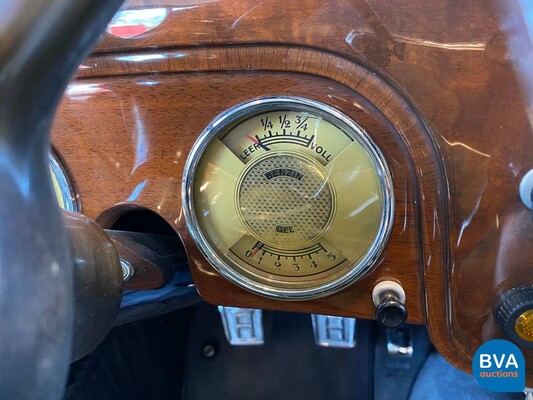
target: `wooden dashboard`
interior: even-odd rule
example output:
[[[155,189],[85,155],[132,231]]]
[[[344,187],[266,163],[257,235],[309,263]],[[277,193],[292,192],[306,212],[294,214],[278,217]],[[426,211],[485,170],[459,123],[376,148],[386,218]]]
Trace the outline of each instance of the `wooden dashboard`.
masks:
[[[185,245],[196,286],[205,300],[215,304],[373,318],[372,288],[379,280],[395,280],[404,287],[410,323],[427,325],[432,342],[446,359],[463,370],[470,370],[473,353],[484,341],[504,336],[494,321],[493,308],[500,293],[521,284],[533,284],[533,229],[529,212],[519,200],[518,187],[522,176],[533,167],[533,134],[527,113],[528,93],[521,71],[513,62],[513,39],[524,27],[522,21],[511,18],[513,10],[504,7],[504,2],[438,0],[431,2],[420,0],[376,1],[372,0],[232,1],[205,1],[175,2],[157,0],[132,2],[130,8],[168,8],[168,16],[157,28],[129,40],[107,35],[80,68],[76,79],[68,88],[56,119],[52,141],[71,178],[83,212],[107,228],[126,211],[140,207],[156,212],[174,227]],[[190,238],[183,216],[181,188],[185,161],[196,138],[216,116],[232,106],[251,99],[275,95],[298,96],[320,101],[342,111],[365,129],[383,153],[392,173],[395,196],[395,213],[391,238],[379,262],[364,278],[336,294],[310,301],[286,302],[257,296],[233,285],[208,264]],[[533,350],[523,349],[528,367],[528,386],[533,386]]]

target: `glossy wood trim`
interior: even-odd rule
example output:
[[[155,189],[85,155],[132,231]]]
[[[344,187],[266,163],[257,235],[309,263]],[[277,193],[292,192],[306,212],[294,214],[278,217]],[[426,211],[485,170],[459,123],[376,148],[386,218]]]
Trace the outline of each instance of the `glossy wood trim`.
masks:
[[[100,84],[102,89],[130,86],[131,94],[124,90],[108,101],[121,102],[136,95],[159,97],[160,108],[150,110],[154,115],[163,110],[175,117],[188,116],[196,130],[206,114],[199,117],[165,108],[164,103],[181,97],[134,89],[136,84],[144,81],[178,82],[183,85],[194,81],[185,77],[201,73],[206,81],[196,80],[197,90],[186,87],[192,105],[202,102],[214,111],[236,99],[247,100],[246,95],[230,96],[222,91],[220,81],[250,74],[291,82],[321,77],[309,86],[323,93],[312,92],[319,98],[329,92],[324,82],[347,87],[368,100],[368,112],[396,122],[394,127],[413,162],[417,201],[420,251],[420,284],[426,289],[419,303],[421,320],[426,317],[434,345],[456,366],[469,371],[472,354],[483,341],[502,336],[492,319],[492,306],[500,291],[518,283],[533,283],[529,270],[532,248],[522,246],[521,240],[532,233],[520,220],[524,211],[516,195],[519,180],[533,165],[533,135],[527,112],[528,78],[513,61],[521,58],[521,47],[515,48],[524,22],[505,6],[511,2],[474,0],[458,5],[454,0],[421,1],[306,0],[289,4],[282,0],[273,0],[259,6],[252,0],[223,0],[190,8],[173,10],[159,27],[134,39],[105,38],[97,50],[98,54],[83,64],[79,84]],[[165,164],[159,164],[159,175],[165,177],[174,170]],[[145,204],[156,211],[158,202],[145,196]],[[343,110],[349,107],[330,97],[326,100]],[[248,304],[264,304],[263,298],[249,297]],[[346,298],[353,305],[367,294]],[[529,365],[533,365],[532,351],[524,351]],[[101,108],[124,112],[108,104],[101,103]],[[168,132],[171,126],[162,122],[158,129]],[[150,4],[167,6],[165,0],[155,0]],[[76,153],[63,143],[60,151]],[[86,210],[97,215],[89,200]],[[249,95],[268,92],[249,89]],[[279,18],[277,9],[284,9],[283,18]],[[158,131],[150,138],[157,141],[160,135]],[[99,194],[95,189],[82,197]],[[530,366],[528,385],[533,385]],[[290,93],[295,88],[287,87],[282,93]],[[186,102],[179,101],[180,107],[190,107]],[[85,177],[75,167],[75,176]],[[292,81],[285,73],[297,75]],[[169,186],[158,182],[160,190]],[[95,112],[95,125],[101,124]],[[67,101],[71,111],[77,108]],[[167,220],[179,217],[171,213]],[[67,156],[69,165],[76,161]]]
[[[373,114],[380,111],[402,141],[414,164],[413,170],[417,177],[417,193],[423,195],[419,198],[424,264],[421,277],[427,288],[423,306],[432,310],[427,321],[434,341],[445,356],[456,352],[445,323],[448,319],[446,308],[447,250],[443,244],[448,241],[440,235],[447,235],[445,205],[439,194],[446,193],[440,158],[435,149],[434,140],[414,109],[394,87],[378,75],[359,64],[338,55],[313,49],[299,47],[257,46],[235,46],[231,47],[189,48],[165,52],[154,51],[142,53],[142,63],[133,53],[93,56],[84,63],[85,68],[79,71],[79,78],[100,78],[124,75],[141,75],[157,72],[171,73],[175,72],[224,71],[279,71],[300,73],[330,79],[351,89],[370,104]],[[257,297],[250,297],[243,293],[239,296],[247,296],[247,302],[240,302],[235,298],[207,298],[220,303],[261,307],[310,311],[314,308],[297,306],[293,303],[277,303]],[[180,233],[191,259],[200,260],[183,226]],[[209,286],[214,293],[217,286],[224,286],[227,294],[227,283],[218,276]],[[338,315],[344,312],[323,306],[313,309]],[[194,261],[196,271],[206,268],[205,261]],[[370,304],[369,310],[360,315],[372,316]],[[194,274],[201,291],[205,288]],[[416,323],[416,312],[411,320]],[[214,271],[205,274],[212,276]]]

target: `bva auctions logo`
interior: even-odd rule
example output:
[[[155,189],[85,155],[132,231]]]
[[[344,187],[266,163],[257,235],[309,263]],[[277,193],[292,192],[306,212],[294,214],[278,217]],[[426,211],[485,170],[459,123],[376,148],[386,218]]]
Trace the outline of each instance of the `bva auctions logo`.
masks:
[[[523,355],[519,348],[514,344],[506,340],[496,339],[483,344],[476,352],[472,361],[472,367],[475,378],[482,387],[494,392],[522,392],[525,387],[525,360]]]

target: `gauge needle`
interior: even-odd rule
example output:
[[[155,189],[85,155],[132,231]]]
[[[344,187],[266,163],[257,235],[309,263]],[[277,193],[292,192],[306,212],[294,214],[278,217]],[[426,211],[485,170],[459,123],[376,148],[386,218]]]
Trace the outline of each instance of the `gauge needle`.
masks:
[[[267,151],[271,150],[263,144],[257,135],[255,135],[255,137],[250,136],[252,135],[247,134],[246,136],[254,143],[258,145],[266,151]]]
[[[263,246],[264,244],[261,242],[257,242],[256,246],[252,249],[252,253],[251,257],[254,257],[257,253]]]

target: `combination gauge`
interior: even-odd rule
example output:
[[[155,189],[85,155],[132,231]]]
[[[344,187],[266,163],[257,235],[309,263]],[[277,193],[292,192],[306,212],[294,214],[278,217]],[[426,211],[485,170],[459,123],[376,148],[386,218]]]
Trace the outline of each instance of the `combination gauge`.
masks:
[[[239,286],[263,296],[299,300],[324,296],[339,290],[358,279],[374,265],[385,245],[390,233],[393,215],[393,191],[390,174],[382,154],[359,125],[332,107],[303,98],[274,97],[251,101],[229,110],[216,118],[199,137],[187,159],[183,187],[183,205],[189,231],[203,254],[221,274]]]

